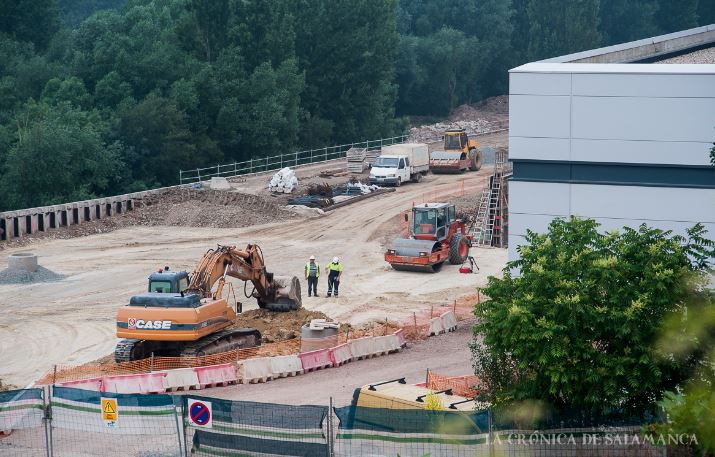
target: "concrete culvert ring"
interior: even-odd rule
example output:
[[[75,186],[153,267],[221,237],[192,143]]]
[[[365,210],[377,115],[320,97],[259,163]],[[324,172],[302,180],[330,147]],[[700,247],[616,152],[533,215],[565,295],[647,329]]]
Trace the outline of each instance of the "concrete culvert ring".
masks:
[[[30,272],[36,272],[38,267],[38,262],[36,254],[25,252],[18,253],[12,254],[8,257],[8,269],[15,270],[22,270]]]

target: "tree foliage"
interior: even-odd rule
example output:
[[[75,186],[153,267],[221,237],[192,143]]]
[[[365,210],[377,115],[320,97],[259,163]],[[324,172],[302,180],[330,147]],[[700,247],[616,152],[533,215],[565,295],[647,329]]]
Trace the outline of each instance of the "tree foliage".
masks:
[[[689,230],[687,238],[642,225],[639,229],[624,228],[621,232],[599,233],[596,221],[573,218],[569,220],[554,219],[546,234],[527,233],[526,243],[519,248],[521,259],[507,264],[503,279],[491,277],[484,293],[491,298],[474,309],[480,322],[474,327],[475,334],[483,338],[483,342],[473,348],[476,373],[489,384],[491,399],[497,403],[528,400],[542,400],[558,408],[582,408],[596,412],[630,409],[636,411],[654,403],[668,389],[673,389],[691,376],[697,364],[695,359],[675,359],[668,356],[671,348],[656,345],[663,320],[672,316],[683,317],[686,302],[698,293],[691,280],[706,270],[714,254],[712,242],[704,238],[705,230],[698,225]]]
[[[10,151],[25,151],[37,142],[19,144],[22,128],[16,119],[34,103],[55,110],[65,105],[88,116],[82,128],[98,134],[102,149],[111,148],[126,166],[105,186],[85,186],[102,195],[176,183],[178,170],[267,156],[296,150],[403,133],[409,115],[445,116],[456,106],[507,92],[508,69],[537,58],[633,39],[715,20],[713,2],[697,1],[653,0],[403,0],[0,0],[0,180],[20,190],[22,183],[12,183]],[[0,210],[15,209],[20,200],[0,199]],[[47,194],[47,203],[67,193]],[[88,183],[92,180],[76,174],[75,181]]]

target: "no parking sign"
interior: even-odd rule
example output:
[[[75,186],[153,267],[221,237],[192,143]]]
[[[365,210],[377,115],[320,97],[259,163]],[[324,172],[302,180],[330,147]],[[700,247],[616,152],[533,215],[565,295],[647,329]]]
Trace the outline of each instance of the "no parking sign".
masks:
[[[189,425],[202,428],[212,428],[212,406],[211,402],[202,400],[195,400],[190,398],[187,400],[188,408]]]

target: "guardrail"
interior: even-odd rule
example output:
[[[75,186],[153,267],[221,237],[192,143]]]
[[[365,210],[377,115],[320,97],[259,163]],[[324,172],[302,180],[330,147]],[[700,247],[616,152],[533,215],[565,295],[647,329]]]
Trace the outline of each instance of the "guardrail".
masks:
[[[293,167],[318,163],[344,158],[348,150],[354,147],[370,150],[378,149],[384,146],[405,142],[409,135],[402,135],[393,137],[325,147],[266,157],[218,165],[190,170],[179,170],[179,184],[190,184],[207,180],[213,177],[227,177],[252,174],[280,169],[286,167]]]

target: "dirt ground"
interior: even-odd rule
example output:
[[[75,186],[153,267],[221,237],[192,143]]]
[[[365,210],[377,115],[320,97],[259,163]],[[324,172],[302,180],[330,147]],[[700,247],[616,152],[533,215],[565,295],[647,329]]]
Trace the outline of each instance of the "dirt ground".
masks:
[[[346,364],[340,367],[323,370],[300,376],[275,380],[268,383],[230,386],[212,389],[210,395],[214,397],[236,400],[279,403],[297,405],[313,404],[318,405],[328,405],[331,396],[336,406],[344,406],[350,404],[354,389],[366,384],[405,377],[408,383],[416,383],[425,382],[427,368],[440,375],[454,376],[471,374],[471,356],[468,345],[472,338],[472,328],[473,322],[463,321],[455,332],[430,338],[424,341],[410,345],[403,351],[385,356]]]
[[[314,254],[323,267],[338,255],[345,268],[339,298],[325,298],[326,280],[323,276],[318,285],[321,297],[308,298],[304,290],[303,306],[309,310],[323,313],[333,319],[358,326],[371,321],[408,320],[413,313],[451,302],[485,284],[487,276],[499,273],[506,261],[506,251],[501,249],[476,249],[472,251],[481,269],[478,275],[458,274],[458,266],[446,265],[438,275],[394,271],[383,260],[384,248],[398,231],[400,212],[409,209],[414,202],[445,200],[442,194],[458,192],[462,188],[476,199],[493,169],[485,166],[480,172],[460,175],[429,175],[421,184],[407,184],[390,193],[382,194],[313,218],[293,218],[283,222],[225,228],[170,226],[131,226],[93,235],[67,239],[34,239],[29,246],[7,248],[3,254],[30,250],[39,255],[40,264],[66,277],[59,282],[0,286],[0,302],[4,305],[0,318],[0,352],[3,356],[0,378],[11,384],[25,385],[57,364],[76,364],[91,361],[111,353],[115,344],[115,317],[117,308],[127,302],[130,296],[145,290],[148,273],[163,265],[191,271],[205,250],[219,244],[243,245],[250,242],[259,244],[263,249],[269,270],[281,275],[301,275],[307,258]],[[270,176],[256,176],[234,185],[242,192],[261,195]],[[298,175],[315,176],[321,168],[336,167],[330,163],[299,169]],[[256,308],[255,303],[247,303],[243,310]],[[0,258],[0,269],[6,267],[5,258]],[[243,290],[240,282],[235,290]]]

